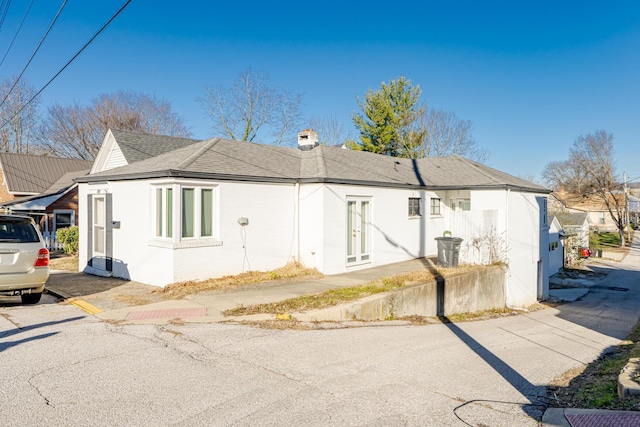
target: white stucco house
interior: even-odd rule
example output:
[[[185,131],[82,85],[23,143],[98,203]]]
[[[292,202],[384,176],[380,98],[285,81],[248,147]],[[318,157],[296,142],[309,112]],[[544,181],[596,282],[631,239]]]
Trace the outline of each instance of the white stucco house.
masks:
[[[80,196],[80,267],[87,273],[119,277],[159,286],[175,282],[237,274],[249,270],[270,270],[296,260],[325,274],[334,274],[437,254],[435,238],[447,231],[464,239],[459,262],[505,262],[507,268],[506,303],[513,307],[524,307],[546,297],[548,286],[548,259],[547,189],[461,157],[402,159],[317,144],[317,133],[306,130],[299,134],[299,148],[286,148],[217,138],[201,141],[111,130],[107,133],[90,174],[78,179]]]

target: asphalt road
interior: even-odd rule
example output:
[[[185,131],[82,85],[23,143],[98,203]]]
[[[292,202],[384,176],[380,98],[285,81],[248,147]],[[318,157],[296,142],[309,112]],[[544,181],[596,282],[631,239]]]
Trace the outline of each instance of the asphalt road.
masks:
[[[601,266],[609,274],[594,285],[582,300],[550,309],[484,321],[420,326],[384,326],[308,331],[259,329],[245,326],[218,324],[150,325],[120,326],[102,322],[71,305],[60,304],[46,297],[37,306],[22,306],[0,299],[0,426],[62,425],[66,426],[149,425],[208,426],[212,425],[433,426],[537,426],[544,408],[539,397],[545,394],[545,384],[568,369],[589,362],[625,336],[640,317],[640,258],[635,254],[613,268]]]

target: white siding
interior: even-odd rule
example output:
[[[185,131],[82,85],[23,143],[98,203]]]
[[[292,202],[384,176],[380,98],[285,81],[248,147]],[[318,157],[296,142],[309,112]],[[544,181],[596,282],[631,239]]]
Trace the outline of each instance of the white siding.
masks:
[[[80,210],[85,213],[87,193],[99,190],[113,193],[113,221],[120,221],[120,228],[113,230],[114,275],[153,285],[162,286],[176,281],[197,280],[239,273],[250,270],[267,270],[281,267],[295,257],[294,210],[294,185],[249,184],[225,182],[219,183],[218,204],[224,207],[218,211],[220,245],[192,248],[175,248],[170,245],[161,246],[155,238],[151,220],[154,216],[151,181],[120,181],[98,186],[80,184]],[[80,264],[82,269],[87,264],[87,215],[80,215]],[[237,221],[241,217],[248,218],[249,224],[243,228]]]
[[[108,170],[127,165],[128,164],[118,144],[115,143],[110,151],[105,165],[104,170]]]
[[[548,232],[541,233],[539,204],[541,195],[513,192],[506,190],[459,192],[439,192],[329,184],[266,184],[205,181],[217,185],[217,214],[215,219],[219,238],[216,245],[189,248],[184,245],[160,244],[154,235],[153,184],[159,181],[142,180],[113,182],[98,185],[80,184],[80,267],[87,264],[87,194],[100,191],[112,193],[113,221],[120,221],[120,228],[113,230],[114,275],[158,286],[185,280],[196,280],[235,274],[250,270],[268,270],[280,267],[294,259],[299,259],[307,266],[317,268],[325,274],[334,274],[436,254],[436,238],[454,225],[448,205],[449,200],[464,197],[470,198],[472,211],[486,211],[479,214],[463,213],[467,216],[479,215],[495,229],[495,234],[504,241],[502,256],[508,267],[506,290],[507,304],[514,307],[525,307],[536,302],[539,293],[544,293],[548,286],[543,280],[538,290],[538,268],[546,265],[542,250],[548,251]],[[346,202],[351,197],[365,197],[370,201],[371,244],[370,259],[356,266],[346,264]],[[408,214],[409,198],[421,198],[422,216],[411,219]],[[429,206],[431,197],[442,199],[441,215],[430,215]],[[248,225],[242,226],[237,223],[240,217],[248,218]],[[174,227],[174,233],[179,233],[179,227]]]
[[[435,245],[431,242],[435,236],[434,231],[442,228],[442,217],[431,219],[428,211],[430,197],[435,197],[435,193],[431,192],[383,188],[341,185],[325,185],[322,191],[322,204],[319,195],[301,201],[301,212],[322,209],[322,253],[316,252],[316,258],[322,257],[317,263],[325,274],[332,274],[402,261],[435,254]],[[370,199],[371,215],[371,258],[369,263],[351,266],[346,264],[346,202],[349,197],[364,197]],[[408,218],[408,201],[410,197],[422,198],[422,216],[418,218]],[[305,217],[301,217],[301,237],[305,236],[314,225],[309,223]],[[304,258],[306,240],[301,238],[301,252]],[[317,245],[318,233],[314,233],[314,245]],[[313,221],[320,220],[315,214]]]
[[[562,269],[564,262],[563,258],[564,254],[564,249],[563,242],[560,238],[560,233],[561,229],[558,222],[557,218],[555,218],[551,225],[550,223],[549,234],[549,277]]]

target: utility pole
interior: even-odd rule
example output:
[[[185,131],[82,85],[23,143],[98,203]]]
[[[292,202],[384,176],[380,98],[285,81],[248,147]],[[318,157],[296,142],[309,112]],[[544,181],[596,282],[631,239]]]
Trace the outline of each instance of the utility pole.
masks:
[[[630,225],[629,210],[628,189],[627,186],[627,177],[626,172],[623,172],[624,191],[625,213],[625,223],[627,231],[627,241],[629,242],[631,239]]]

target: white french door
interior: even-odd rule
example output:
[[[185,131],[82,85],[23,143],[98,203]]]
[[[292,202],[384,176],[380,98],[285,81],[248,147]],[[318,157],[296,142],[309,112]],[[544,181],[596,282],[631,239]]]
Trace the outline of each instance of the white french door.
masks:
[[[346,244],[346,261],[347,265],[352,265],[370,262],[371,238],[370,224],[371,206],[371,202],[370,198],[359,198],[351,197],[347,199]]]

